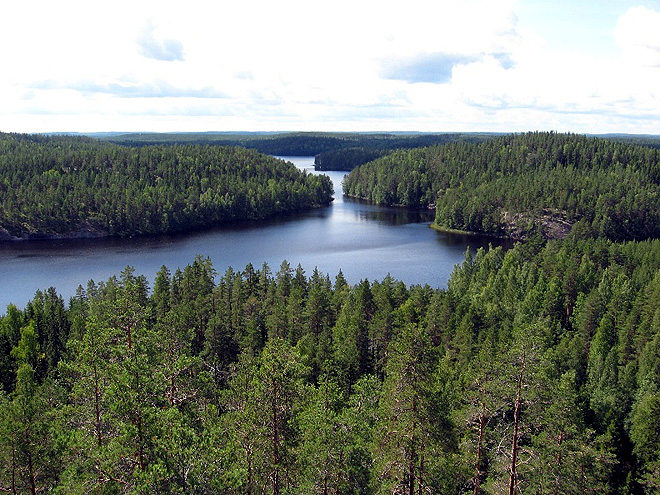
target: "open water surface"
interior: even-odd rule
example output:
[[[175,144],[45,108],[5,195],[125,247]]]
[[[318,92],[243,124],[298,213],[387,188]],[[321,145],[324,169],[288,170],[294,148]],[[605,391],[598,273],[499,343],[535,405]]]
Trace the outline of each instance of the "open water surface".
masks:
[[[130,238],[0,243],[0,314],[4,314],[9,303],[22,307],[33,298],[35,291],[53,286],[68,300],[80,285],[85,286],[90,279],[99,282],[119,273],[127,266],[133,266],[137,275],[145,275],[152,284],[157,271],[165,264],[172,272],[193,262],[197,254],[209,258],[220,275],[230,266],[235,270],[243,270],[249,262],[258,270],[265,261],[275,274],[285,259],[295,268],[299,263],[309,276],[316,266],[321,272],[330,274],[332,281],[340,268],[349,283],[356,283],[363,279],[380,280],[388,274],[408,284],[428,284],[433,287],[445,287],[455,265],[462,262],[467,248],[473,250],[497,241],[487,238],[441,233],[428,227],[434,216],[432,212],[377,206],[342,197],[341,181],[345,172],[325,172],[334,181],[335,199],[330,206],[273,220],[240,223],[190,234]],[[301,168],[313,172],[313,157],[285,157]]]

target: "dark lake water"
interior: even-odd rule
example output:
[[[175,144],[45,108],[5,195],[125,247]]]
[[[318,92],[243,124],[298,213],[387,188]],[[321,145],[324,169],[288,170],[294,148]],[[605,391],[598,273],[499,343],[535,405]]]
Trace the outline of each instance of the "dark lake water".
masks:
[[[172,271],[190,264],[198,254],[210,258],[215,269],[222,275],[229,266],[242,271],[249,262],[259,269],[263,262],[268,262],[274,274],[285,259],[295,268],[299,263],[309,276],[315,267],[334,278],[340,269],[351,284],[363,279],[380,280],[388,274],[408,284],[428,284],[434,287],[445,287],[454,266],[463,261],[466,249],[486,246],[492,239],[441,233],[428,227],[434,215],[430,212],[380,207],[342,197],[340,184],[345,172],[327,172],[335,184],[335,201],[330,206],[276,220],[242,223],[192,234],[120,239],[101,239],[66,241],[36,241],[20,243],[0,243],[0,314],[4,314],[9,303],[22,307],[33,298],[35,291],[53,286],[68,300],[80,285],[85,286],[90,279],[99,282],[119,273],[128,265],[134,267],[136,274],[146,275],[151,284],[162,264]],[[288,157],[299,167],[313,171],[313,157]]]

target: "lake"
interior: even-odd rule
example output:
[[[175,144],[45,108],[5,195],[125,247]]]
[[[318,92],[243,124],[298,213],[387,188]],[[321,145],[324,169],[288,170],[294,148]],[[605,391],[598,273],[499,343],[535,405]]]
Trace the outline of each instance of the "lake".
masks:
[[[309,277],[315,267],[334,278],[341,268],[349,283],[356,283],[363,279],[380,280],[388,274],[408,284],[428,284],[434,287],[445,287],[455,265],[462,262],[468,246],[474,250],[495,240],[486,238],[442,233],[429,228],[433,212],[381,207],[342,197],[341,180],[346,172],[324,172],[333,180],[336,200],[329,206],[273,220],[239,223],[189,234],[148,237],[0,243],[0,314],[4,314],[10,302],[22,308],[33,297],[35,292],[52,286],[68,300],[80,285],[85,286],[90,279],[99,282],[119,273],[128,265],[134,267],[137,275],[145,275],[152,284],[156,273],[165,264],[172,272],[193,262],[198,254],[209,258],[220,275],[229,267],[242,271],[249,262],[258,269],[266,261],[275,274],[285,258],[294,269],[299,263]],[[314,157],[284,157],[300,168],[313,172]]]

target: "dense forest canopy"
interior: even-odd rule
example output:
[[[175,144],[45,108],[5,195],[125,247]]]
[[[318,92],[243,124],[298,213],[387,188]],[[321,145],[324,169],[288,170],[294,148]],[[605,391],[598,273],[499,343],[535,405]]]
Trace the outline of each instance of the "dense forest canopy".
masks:
[[[578,236],[604,236],[613,240],[660,238],[660,151],[655,148],[599,138],[557,133],[530,133],[498,137],[479,144],[461,142],[411,150],[401,150],[355,169],[344,182],[344,192],[349,195],[370,200],[380,204],[422,207],[435,206],[436,223],[445,228],[525,238],[538,233],[546,237],[563,237],[571,231]]]
[[[10,305],[0,323],[0,489],[7,492],[116,493],[141,492],[193,493],[651,493],[660,488],[660,389],[660,240],[619,244],[600,239],[520,244],[510,250],[481,250],[454,271],[447,290],[405,285],[391,278],[349,286],[340,272],[333,280],[316,270],[310,275],[284,261],[275,273],[266,265],[216,275],[210,260],[200,257],[182,270],[160,269],[152,287],[129,267],[119,276],[80,289],[67,305],[53,288],[39,292],[23,311]]]
[[[364,164],[397,150],[417,148],[426,146],[457,142],[479,143],[491,139],[495,135],[476,133],[447,133],[443,134],[415,134],[387,139],[377,139],[381,136],[363,138],[356,141],[356,146],[321,152],[315,155],[315,170],[340,170],[349,171],[360,165]]]
[[[305,208],[329,204],[332,199],[332,183],[327,177],[308,174],[299,170],[292,164],[243,148],[193,145],[153,146],[130,148],[82,137],[0,134],[0,236],[21,238],[71,236],[127,235],[165,233],[196,229],[229,221],[266,218]]]
[[[276,156],[313,156],[323,153],[352,148],[365,148],[371,150],[392,150],[400,148],[412,148],[459,140],[477,142],[490,138],[494,134],[482,133],[367,133],[311,132],[277,132],[251,133],[212,132],[208,133],[136,133],[99,135],[101,139],[120,144],[132,146],[180,144],[200,144],[234,146],[240,146]],[[346,170],[346,165],[338,165],[340,170]]]
[[[334,170],[342,170],[349,171],[358,166],[369,162],[386,155],[393,150],[353,147],[338,150],[334,150],[320,153],[315,156],[314,163],[315,170],[319,171]]]
[[[480,143],[502,135],[498,133],[455,132],[437,133],[405,132],[346,133],[336,132],[199,132],[185,133],[100,133],[93,136],[107,141],[130,146],[189,144],[201,144],[245,147],[276,156],[315,156],[315,170],[351,170],[356,166],[363,164],[398,149],[408,149],[457,142]],[[660,140],[657,136],[641,135],[614,134],[601,136],[624,143],[632,143],[660,149]]]

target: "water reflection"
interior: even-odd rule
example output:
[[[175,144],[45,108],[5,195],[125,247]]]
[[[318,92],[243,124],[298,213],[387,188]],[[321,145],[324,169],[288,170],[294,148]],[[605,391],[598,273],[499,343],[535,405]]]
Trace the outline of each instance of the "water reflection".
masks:
[[[360,200],[349,198],[344,198],[344,204],[349,205],[354,205],[350,208],[358,220],[362,221],[387,223],[388,225],[397,226],[413,223],[431,223],[434,219],[434,215],[431,211],[403,208],[385,207],[381,207],[370,204]]]

